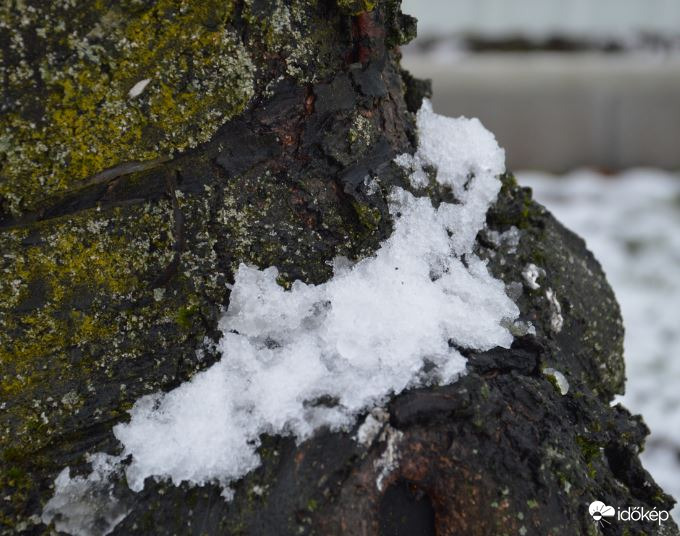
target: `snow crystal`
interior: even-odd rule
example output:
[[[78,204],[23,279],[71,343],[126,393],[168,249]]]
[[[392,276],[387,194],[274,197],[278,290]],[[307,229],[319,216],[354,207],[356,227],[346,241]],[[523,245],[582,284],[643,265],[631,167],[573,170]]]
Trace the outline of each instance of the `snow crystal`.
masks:
[[[378,192],[380,188],[377,180],[368,175],[364,179],[364,184],[366,188],[366,194],[370,196]]]
[[[561,306],[558,300],[555,292],[549,287],[546,291],[546,297],[549,303],[551,316],[550,321],[550,326],[553,332],[558,333],[561,331],[564,323]]]
[[[535,335],[536,333],[535,327],[533,325],[530,321],[515,320],[513,324],[509,326],[511,333],[516,337],[522,337],[528,334],[531,335]]]
[[[502,233],[495,230],[486,230],[486,238],[497,248],[503,246],[507,247],[509,254],[515,254],[521,238],[521,233],[517,227],[511,226],[508,230]]]
[[[297,280],[288,291],[277,284],[278,269],[241,265],[236,273],[228,310],[220,321],[222,360],[170,392],[143,397],[131,409],[131,422],[114,427],[114,433],[124,448],[122,456],[131,460],[125,472],[132,490],[141,490],[147,477],[199,484],[218,481],[229,495],[229,485],[261,464],[257,451],[262,433],[291,435],[301,442],[323,427],[333,430],[349,430],[360,415],[407,388],[453,381],[465,372],[465,360],[458,349],[472,348],[481,350],[510,345],[513,338],[507,327],[518,317],[518,309],[505,292],[505,284],[490,274],[485,263],[473,253],[476,235],[484,227],[486,211],[501,188],[497,176],[504,171],[504,153],[477,119],[452,119],[435,115],[426,101],[417,116],[420,145],[414,157],[400,156],[398,160],[409,167],[413,186],[419,186],[424,165],[436,171],[436,181],[451,188],[459,203],[433,206],[431,200],[395,187],[388,200],[395,230],[373,256],[355,263],[334,262],[334,276],[323,284],[309,285]],[[387,446],[379,468],[378,485],[396,465],[399,432],[382,430]],[[381,430],[377,422],[358,430],[357,439],[362,442]]]
[[[404,435],[401,431],[397,430],[388,424],[382,432],[380,439],[386,443],[386,447],[381,456],[374,463],[374,468],[379,471],[376,480],[376,486],[379,491],[383,491],[385,479],[399,466],[399,460],[401,456],[398,447]]]
[[[419,143],[417,152],[413,156],[401,155],[394,161],[412,170],[411,183],[416,188],[427,186],[427,176],[422,168],[429,166],[437,169],[436,181],[442,185],[450,187],[462,205],[445,204],[451,211],[448,224],[455,231],[453,241],[454,253],[461,255],[467,251],[474,242],[477,233],[483,228],[488,207],[496,198],[501,186],[497,176],[505,171],[505,152],[498,145],[492,133],[485,129],[478,119],[452,118],[434,114],[430,102],[425,100],[417,115]]]
[[[539,285],[537,281],[541,273],[540,269],[533,263],[528,263],[522,272],[522,275],[526,284],[530,289],[535,290],[540,288],[540,283]]]

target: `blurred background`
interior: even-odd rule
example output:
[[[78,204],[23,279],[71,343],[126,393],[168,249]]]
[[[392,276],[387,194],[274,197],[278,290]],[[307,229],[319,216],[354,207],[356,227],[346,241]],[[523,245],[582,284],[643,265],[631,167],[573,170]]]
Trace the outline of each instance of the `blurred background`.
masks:
[[[403,65],[417,77],[432,79],[434,111],[451,116],[479,117],[506,150],[507,165],[562,222],[583,237],[602,264],[622,306],[626,335],[627,393],[618,399],[633,412],[642,414],[651,431],[642,460],[647,469],[665,490],[680,500],[680,1],[670,0],[403,0],[403,11],[418,18],[419,37],[404,49]],[[680,508],[676,506],[673,517],[680,521]]]

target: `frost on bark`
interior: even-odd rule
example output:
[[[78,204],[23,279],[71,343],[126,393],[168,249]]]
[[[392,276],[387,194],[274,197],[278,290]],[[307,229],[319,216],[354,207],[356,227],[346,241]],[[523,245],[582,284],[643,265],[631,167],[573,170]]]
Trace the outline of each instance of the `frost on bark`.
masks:
[[[144,394],[169,390],[215,362],[219,312],[229,304],[229,286],[240,263],[279,267],[282,287],[296,280],[319,284],[332,276],[331,260],[340,255],[355,260],[371,255],[393,229],[386,198],[389,187],[410,187],[394,156],[416,150],[415,114],[429,87],[399,68],[399,46],[415,35],[415,21],[399,12],[399,1],[264,0],[226,1],[128,0],[120,2],[5,2],[0,8],[0,443],[0,530],[8,534],[42,534],[51,530],[39,520],[60,471],[69,465],[72,475],[89,473],[88,452],[117,452],[112,427],[128,418],[127,410]],[[374,442],[356,442],[352,433],[323,432],[298,446],[291,438],[263,437],[262,466],[239,481],[233,501],[225,502],[217,485],[195,487],[150,481],[135,495],[120,481],[113,492],[125,515],[112,534],[598,534],[586,510],[591,501],[669,510],[672,501],[652,481],[637,459],[647,431],[641,420],[609,402],[623,387],[622,329],[618,306],[600,267],[579,238],[561,226],[507,175],[498,201],[487,214],[488,229],[478,235],[478,255],[489,260],[492,274],[515,287],[522,318],[536,326],[536,336],[517,334],[512,348],[467,355],[469,374],[450,386],[414,390],[393,398]],[[662,526],[627,526],[628,533],[678,534],[671,521]],[[542,287],[521,286],[529,264],[540,267]],[[398,431],[398,463],[382,476],[393,438]],[[510,245],[497,237],[516,226],[520,242]],[[447,192],[434,187],[429,193],[434,203],[448,199]],[[624,527],[612,525],[603,532],[622,535]],[[379,176],[381,188],[372,188],[366,178]]]

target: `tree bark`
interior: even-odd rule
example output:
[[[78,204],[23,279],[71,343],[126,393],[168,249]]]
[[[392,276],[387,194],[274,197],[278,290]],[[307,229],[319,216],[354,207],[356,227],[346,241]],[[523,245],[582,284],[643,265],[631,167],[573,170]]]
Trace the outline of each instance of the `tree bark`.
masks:
[[[429,87],[399,69],[399,47],[415,35],[415,20],[400,13],[398,0],[236,0],[199,2],[128,0],[119,3],[13,2],[0,7],[0,107],[0,405],[0,526],[5,534],[43,534],[51,530],[39,520],[42,507],[51,496],[56,475],[66,466],[87,473],[86,453],[117,450],[111,426],[128,419],[127,411],[140,396],[173,388],[217,360],[218,315],[229,304],[229,286],[240,263],[280,268],[280,284],[325,282],[332,274],[330,261],[340,254],[354,260],[369,256],[392,231],[385,193],[393,186],[409,187],[403,171],[391,161],[397,154],[416,150],[414,115]],[[114,494],[128,512],[112,534],[598,534],[586,509],[591,501],[669,510],[672,502],[641,467],[638,456],[648,430],[640,419],[609,403],[623,388],[622,326],[618,306],[599,265],[579,238],[567,231],[507,174],[499,200],[487,215],[489,230],[521,229],[521,239],[515,251],[480,233],[478,250],[503,282],[521,281],[526,263],[539,264],[563,305],[564,326],[558,334],[549,326],[552,304],[543,292],[525,291],[517,299],[523,318],[536,326],[536,335],[517,337],[511,349],[468,354],[468,374],[451,386],[413,390],[393,398],[388,408],[390,425],[403,433],[400,465],[378,489],[375,463],[385,451],[384,440],[362,447],[347,433],[322,432],[298,446],[291,438],[266,437],[259,451],[264,464],[237,483],[234,500],[226,503],[218,486],[189,487],[148,480],[138,495],[119,482]],[[564,397],[544,368],[562,370],[571,387]],[[678,534],[674,524],[644,526],[645,534]],[[642,534],[642,527],[611,525],[604,534]],[[368,189],[365,178],[380,176],[381,190]],[[432,191],[432,200],[441,202],[444,192]]]

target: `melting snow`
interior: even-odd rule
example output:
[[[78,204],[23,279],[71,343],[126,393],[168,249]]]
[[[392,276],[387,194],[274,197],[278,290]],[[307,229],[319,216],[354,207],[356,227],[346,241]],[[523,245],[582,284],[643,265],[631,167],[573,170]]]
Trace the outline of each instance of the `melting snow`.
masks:
[[[374,408],[367,416],[364,422],[358,429],[355,438],[357,442],[367,447],[371,445],[378,436],[388,421],[389,415],[387,411],[383,408]]]
[[[380,458],[374,461],[374,468],[379,471],[376,481],[376,486],[379,491],[383,491],[385,479],[399,466],[400,453],[398,448],[404,434],[400,431],[387,424],[382,433],[380,439],[386,442],[386,447]]]
[[[541,274],[539,269],[534,263],[530,263],[522,270],[522,275],[524,279],[526,284],[530,289],[535,290],[540,288],[540,284],[538,284],[537,280]]]
[[[550,322],[550,326],[553,332],[558,333],[562,330],[563,325],[564,321],[561,312],[562,312],[561,305],[557,299],[556,293],[549,287],[546,291],[546,297],[549,303],[550,307],[551,317]]]
[[[487,230],[486,235],[495,247],[506,246],[509,254],[515,254],[521,238],[521,233],[517,227],[512,226],[507,231],[500,233],[494,230]]]
[[[124,519],[129,511],[112,496],[110,477],[117,471],[118,458],[99,453],[87,457],[94,470],[87,476],[70,477],[70,468],[65,468],[55,480],[55,492],[53,497],[48,501],[43,510],[42,521],[48,524],[54,520],[55,528],[61,532],[91,536],[104,536],[112,531],[118,523]]]
[[[457,349],[472,348],[483,350],[512,344],[512,336],[507,328],[519,314],[516,306],[506,294],[503,282],[490,276],[485,263],[473,253],[476,235],[484,225],[486,212],[501,187],[497,176],[504,171],[504,152],[477,119],[453,119],[436,115],[426,101],[417,116],[420,145],[415,156],[401,155],[396,162],[409,168],[414,188],[425,187],[423,166],[436,169],[436,181],[451,188],[459,203],[433,206],[430,200],[395,187],[388,200],[395,230],[374,255],[352,265],[336,263],[332,279],[317,286],[296,281],[288,291],[276,284],[278,269],[241,265],[235,277],[229,307],[221,322],[221,360],[171,392],[144,397],[133,406],[130,423],[116,426],[113,431],[124,447],[123,457],[132,457],[125,474],[132,490],[140,491],[148,477],[198,484],[219,482],[229,497],[229,485],[260,465],[257,449],[261,433],[291,435],[302,441],[324,426],[334,430],[350,430],[359,415],[409,387],[451,382],[465,372],[465,360]],[[391,434],[380,470],[379,484],[398,461],[398,432]],[[359,432],[359,441],[379,432],[378,424]]]

